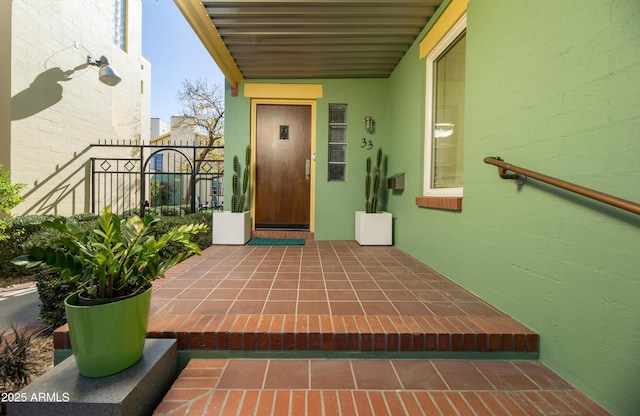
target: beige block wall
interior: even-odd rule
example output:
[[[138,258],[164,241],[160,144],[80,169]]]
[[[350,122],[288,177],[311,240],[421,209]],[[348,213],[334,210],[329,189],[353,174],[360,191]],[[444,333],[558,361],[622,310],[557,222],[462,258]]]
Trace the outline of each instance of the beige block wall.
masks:
[[[33,214],[50,213],[69,215],[90,211],[90,194],[89,161],[91,157],[103,157],[111,153],[116,157],[130,157],[126,148],[111,150],[103,147],[91,148],[91,144],[106,140],[139,142],[148,139],[150,107],[150,64],[141,54],[142,2],[138,0],[128,0],[128,40],[127,51],[123,51],[113,43],[113,2],[100,0],[67,0],[61,1],[13,0],[11,14],[11,122],[10,145],[12,179],[28,184],[24,202],[14,210],[14,214]],[[87,54],[97,60],[105,54],[122,79],[118,86],[111,87],[98,82],[98,68],[86,65]]]
[[[141,65],[142,73],[142,77],[140,87],[140,92],[142,96],[141,105],[141,122],[140,131],[142,142],[148,144],[151,138],[151,99],[150,101],[151,93],[151,63],[147,58],[143,56]]]
[[[6,169],[10,169],[11,160],[10,155],[11,98],[11,80],[9,75],[11,70],[11,1],[2,1],[0,4],[0,164]]]

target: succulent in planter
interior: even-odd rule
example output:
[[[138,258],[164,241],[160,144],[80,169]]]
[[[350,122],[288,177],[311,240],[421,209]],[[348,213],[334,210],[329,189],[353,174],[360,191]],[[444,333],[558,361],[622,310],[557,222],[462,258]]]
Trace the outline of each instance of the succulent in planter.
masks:
[[[377,213],[378,200],[381,178],[381,166],[383,154],[380,147],[377,152],[376,161],[376,165],[373,178],[371,176],[372,161],[370,155],[366,160],[366,166],[365,189],[366,209],[366,213]]]
[[[246,194],[248,188],[250,171],[251,153],[251,149],[250,145],[247,145],[245,153],[245,167],[242,176],[242,187],[240,190],[239,182],[240,180],[241,168],[237,154],[233,159],[233,169],[234,171],[232,179],[232,212],[242,212],[244,209]]]
[[[154,280],[164,276],[165,271],[192,254],[199,254],[200,250],[197,244],[191,241],[191,236],[207,230],[206,224],[189,224],[175,227],[156,239],[153,234],[153,228],[158,220],[148,216],[143,219],[135,215],[123,220],[113,213],[110,207],[106,207],[98,218],[97,228],[81,232],[74,223],[66,223],[58,219],[42,222],[41,226],[58,230],[62,235],[52,248],[33,247],[27,255],[16,258],[12,263],[30,268],[43,266],[52,271],[60,272],[62,277],[79,283],[82,294],[94,299],[109,299],[135,295],[149,288]],[[171,243],[181,243],[185,250],[168,258],[162,259],[157,253]]]
[[[245,167],[243,173],[237,154],[233,159],[232,193],[231,202],[231,210],[222,212],[214,212],[212,219],[212,244],[216,245],[220,244],[225,245],[241,245],[245,244],[250,240],[252,231],[250,212],[244,210],[246,195],[249,185],[251,154],[251,146],[247,145],[245,153]],[[240,177],[242,174],[242,184],[240,184]]]
[[[381,168],[383,156],[382,150],[380,147],[377,152],[376,165],[372,175],[372,164],[371,157],[367,157],[366,163],[365,194],[366,211],[356,211],[355,216],[355,238],[358,243],[362,245],[392,245],[392,217],[390,212],[378,211],[378,197],[382,181],[381,176]]]

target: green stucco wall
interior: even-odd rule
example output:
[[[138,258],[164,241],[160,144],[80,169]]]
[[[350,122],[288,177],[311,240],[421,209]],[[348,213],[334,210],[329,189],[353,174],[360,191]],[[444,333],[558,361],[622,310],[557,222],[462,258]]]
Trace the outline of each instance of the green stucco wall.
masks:
[[[323,82],[323,98],[318,103],[317,171],[316,186],[316,239],[354,239],[355,227],[354,211],[365,209],[365,195],[364,186],[366,173],[365,168],[366,159],[369,155],[375,161],[377,148],[382,147],[383,152],[387,152],[389,134],[386,111],[387,107],[387,79],[369,79],[365,80],[332,80]],[[328,140],[328,107],[330,103],[348,103],[347,116],[348,127],[347,132],[348,139],[347,152],[347,177],[345,182],[327,180]],[[369,135],[364,128],[364,116],[371,116],[375,122],[375,132]],[[362,138],[372,142],[372,150],[362,146]],[[381,201],[381,207],[385,206],[385,201]]]
[[[225,86],[225,102],[224,149],[225,169],[226,173],[223,180],[224,194],[224,204],[225,210],[231,211],[232,180],[233,168],[233,156],[236,154],[241,162],[242,168],[244,168],[244,158],[246,146],[250,143],[250,119],[251,103],[249,99],[246,99],[240,94],[234,98],[231,94],[231,88],[228,81]],[[249,195],[247,195],[247,207],[248,205],[248,199]]]
[[[640,397],[636,392],[640,377],[640,217],[531,181],[519,189],[513,182],[499,179],[497,169],[482,162],[485,156],[500,156],[511,163],[640,203],[640,2],[633,0],[515,1],[471,0],[468,9],[464,196],[462,213],[416,208],[414,198],[422,193],[422,158],[424,130],[424,63],[414,45],[389,81],[389,130],[395,133],[389,143],[389,170],[407,170],[407,188],[403,195],[390,197],[389,211],[394,212],[396,245],[541,333],[541,360],[614,414],[631,415],[640,412]]]
[[[386,151],[388,137],[387,114],[387,79],[340,79],[330,80],[261,81],[275,83],[300,83],[323,84],[323,97],[316,102],[316,130],[315,227],[315,239],[354,239],[355,225],[354,214],[356,210],[364,210],[364,182],[366,157],[371,156],[375,161],[375,153],[380,146]],[[225,157],[229,167],[234,154],[244,155],[244,148],[250,141],[250,99],[243,95],[242,83],[237,97],[232,97],[228,86],[225,104]],[[328,181],[328,107],[334,103],[348,105],[347,112],[347,181]],[[364,128],[364,119],[368,114],[377,122],[374,134],[368,134]],[[229,195],[231,188],[231,175],[225,175],[225,189]],[[371,150],[361,147],[363,137],[374,145]],[[381,195],[381,207],[384,207],[386,195]]]
[[[462,213],[415,207],[415,197],[422,195],[423,178],[425,62],[418,58],[418,44],[414,44],[388,80],[290,80],[286,82],[322,83],[324,95],[317,107],[316,239],[353,239],[354,211],[361,208],[365,157],[381,145],[387,154],[385,174],[407,173],[404,192],[384,192],[385,208],[394,215],[394,244],[541,333],[541,360],[615,415],[637,415],[640,407],[637,385],[640,379],[640,217],[531,180],[519,189],[513,182],[499,179],[497,168],[483,163],[485,156],[500,156],[511,163],[640,203],[640,2],[636,0],[470,0],[468,8],[464,197]],[[326,182],[328,103],[349,103],[348,182]],[[226,155],[240,153],[249,140],[249,99],[242,97],[242,88],[238,97],[226,96]],[[366,135],[362,120],[368,114],[376,120],[376,134]],[[368,152],[360,147],[362,137],[373,139],[374,149]]]

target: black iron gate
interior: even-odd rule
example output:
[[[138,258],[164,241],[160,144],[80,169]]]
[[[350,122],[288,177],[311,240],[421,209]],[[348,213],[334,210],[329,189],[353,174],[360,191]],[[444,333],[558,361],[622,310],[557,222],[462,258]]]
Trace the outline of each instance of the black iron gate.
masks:
[[[182,215],[194,212],[221,209],[224,202],[223,178],[224,172],[224,147],[177,143],[147,144],[143,145],[130,143],[97,143],[91,146],[105,148],[105,157],[91,158],[91,211],[98,214],[105,206],[111,206],[113,212],[122,215],[132,212],[142,215],[148,213],[155,216],[168,215]],[[129,157],[116,157],[116,153],[127,153]]]

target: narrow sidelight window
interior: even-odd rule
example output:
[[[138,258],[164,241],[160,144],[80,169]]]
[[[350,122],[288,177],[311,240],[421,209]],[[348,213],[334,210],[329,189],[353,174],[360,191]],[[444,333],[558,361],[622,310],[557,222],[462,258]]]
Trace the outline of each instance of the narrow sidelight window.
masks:
[[[347,143],[347,124],[346,120],[347,112],[347,104],[329,104],[329,136],[328,140],[329,146],[328,153],[328,181],[346,181],[346,165],[347,161],[346,157]]]

